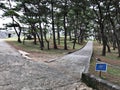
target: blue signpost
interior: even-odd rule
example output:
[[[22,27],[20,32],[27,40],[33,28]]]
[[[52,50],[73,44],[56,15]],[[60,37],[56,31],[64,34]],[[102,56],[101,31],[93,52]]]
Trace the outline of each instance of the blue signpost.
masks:
[[[107,70],[107,64],[105,63],[97,63],[96,66],[96,71],[101,71],[106,72]]]
[[[96,63],[96,68],[95,69],[96,71],[100,71],[99,77],[100,76],[101,78],[101,72],[106,72],[107,70],[107,64],[105,63]]]

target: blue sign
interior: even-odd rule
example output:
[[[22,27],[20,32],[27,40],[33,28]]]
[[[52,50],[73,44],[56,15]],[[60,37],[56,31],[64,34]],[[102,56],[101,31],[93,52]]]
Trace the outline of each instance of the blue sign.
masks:
[[[97,63],[96,66],[96,71],[101,71],[106,72],[107,70],[107,64],[105,63]]]

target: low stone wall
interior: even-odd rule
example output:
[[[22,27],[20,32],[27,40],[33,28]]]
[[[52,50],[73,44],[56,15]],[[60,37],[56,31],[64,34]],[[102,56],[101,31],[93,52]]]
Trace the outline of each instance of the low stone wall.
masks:
[[[95,77],[95,76],[88,73],[83,73],[82,76],[82,81],[88,85],[89,86],[97,90],[120,90],[120,86],[116,85],[113,84],[107,81],[100,78]]]

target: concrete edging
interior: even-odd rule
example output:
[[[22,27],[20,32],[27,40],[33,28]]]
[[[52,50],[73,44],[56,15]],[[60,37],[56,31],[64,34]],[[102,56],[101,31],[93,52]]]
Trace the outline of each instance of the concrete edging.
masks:
[[[95,76],[88,73],[82,73],[82,81],[88,85],[89,86],[95,89],[100,90],[120,90],[120,86],[116,85],[111,83],[106,80],[104,80]]]

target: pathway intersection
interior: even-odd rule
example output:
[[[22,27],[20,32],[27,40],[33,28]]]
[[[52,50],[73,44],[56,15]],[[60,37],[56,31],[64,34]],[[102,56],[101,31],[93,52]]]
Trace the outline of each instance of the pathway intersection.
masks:
[[[37,62],[23,58],[19,52],[15,49],[9,45],[3,40],[0,40],[0,90],[92,90],[91,88],[87,87],[84,83],[80,82],[80,78],[81,74],[83,71],[87,72],[89,65],[90,58],[89,56],[92,52],[91,53],[92,47],[92,42],[89,42],[88,45],[90,47],[86,47],[86,45],[84,48],[73,53],[68,55],[66,55],[59,60],[55,60],[55,61],[50,63],[51,65],[48,65],[42,62]],[[52,67],[50,66],[53,64],[56,66]],[[90,53],[89,51],[90,49]]]

